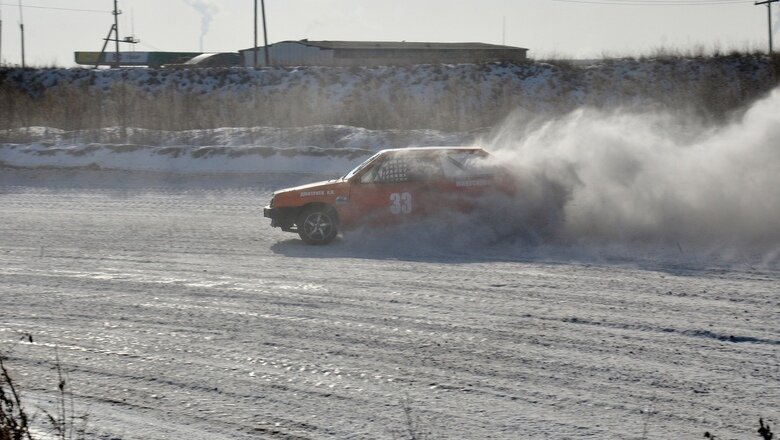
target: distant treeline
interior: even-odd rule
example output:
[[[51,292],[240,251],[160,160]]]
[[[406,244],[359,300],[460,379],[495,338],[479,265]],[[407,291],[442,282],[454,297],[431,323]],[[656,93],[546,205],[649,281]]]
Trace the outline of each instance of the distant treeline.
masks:
[[[341,124],[377,129],[429,128],[461,131],[493,126],[517,109],[544,115],[566,112],[584,106],[603,108],[654,108],[691,112],[705,119],[721,120],[776,87],[780,78],[780,58],[757,54],[733,54],[713,56],[660,56],[640,59],[628,58],[600,60],[582,63],[559,60],[529,62],[522,64],[503,63],[336,68],[316,67],[283,68],[119,69],[0,69],[0,129],[43,126],[74,130],[105,127],[132,127],[167,130],[227,127],[294,126]]]

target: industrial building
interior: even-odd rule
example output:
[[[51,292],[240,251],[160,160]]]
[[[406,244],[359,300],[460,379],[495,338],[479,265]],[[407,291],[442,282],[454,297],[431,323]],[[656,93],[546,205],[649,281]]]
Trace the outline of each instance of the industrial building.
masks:
[[[123,66],[174,67],[225,67],[242,65],[240,56],[237,52],[215,53],[185,52],[119,52],[119,62],[117,63],[117,54],[113,52],[92,52],[80,51],[74,53],[76,63],[81,65],[98,66],[112,66],[119,65]]]
[[[353,41],[310,41],[305,39],[297,41],[284,41],[261,47],[246,49],[240,51],[245,66],[266,66],[266,49],[270,65],[283,66],[315,65],[320,66],[361,66],[444,63],[449,64],[500,61],[522,62],[526,60],[528,48],[478,43],[391,42]]]

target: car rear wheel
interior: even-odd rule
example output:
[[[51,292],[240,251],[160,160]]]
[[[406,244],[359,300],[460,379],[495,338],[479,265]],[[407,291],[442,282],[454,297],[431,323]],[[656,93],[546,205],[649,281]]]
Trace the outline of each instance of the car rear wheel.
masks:
[[[330,243],[336,236],[338,232],[338,227],[337,216],[334,210],[330,207],[318,206],[306,208],[298,218],[297,225],[299,235],[304,242],[315,245],[322,245]]]

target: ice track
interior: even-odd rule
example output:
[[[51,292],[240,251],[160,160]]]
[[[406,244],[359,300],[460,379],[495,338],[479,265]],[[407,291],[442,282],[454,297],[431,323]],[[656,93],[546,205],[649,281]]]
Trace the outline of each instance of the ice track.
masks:
[[[780,276],[772,271],[667,269],[625,264],[588,264],[493,255],[395,254],[374,246],[367,250],[347,237],[324,249],[305,246],[293,235],[271,229],[261,212],[273,189],[308,180],[304,177],[163,176],[113,172],[0,169],[0,347],[25,393],[33,402],[51,400],[56,389],[55,349],[67,374],[77,410],[89,413],[92,436],[107,439],[320,439],[409,438],[409,428],[430,438],[497,439],[638,439],[701,438],[705,430],[724,438],[747,438],[755,432],[759,415],[778,423],[780,400]]]

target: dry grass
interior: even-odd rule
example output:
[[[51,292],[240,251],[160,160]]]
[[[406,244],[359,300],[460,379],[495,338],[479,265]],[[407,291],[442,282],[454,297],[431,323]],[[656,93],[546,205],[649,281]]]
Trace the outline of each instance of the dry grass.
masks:
[[[20,390],[6,366],[4,357],[0,354],[0,440],[36,440],[35,436],[30,430],[35,419],[24,405]],[[58,382],[57,407],[54,413],[42,411],[44,422],[42,426],[47,430],[47,438],[55,438],[61,440],[82,440],[87,438],[86,432],[87,422],[86,416],[78,416],[75,412],[73,398],[57,355],[56,367]]]
[[[30,419],[22,403],[21,397],[16,385],[6,367],[2,356],[0,356],[0,440],[21,440],[23,439],[32,440],[29,427]]]
[[[643,105],[690,111],[718,120],[774,88],[780,79],[780,58],[753,53],[706,54],[697,52],[681,53],[660,49],[647,58],[605,59],[588,67],[562,58],[518,65],[493,63],[469,66],[429,65],[376,68],[274,68],[257,71],[249,69],[214,69],[171,72],[151,69],[130,69],[114,71],[70,70],[79,80],[51,83],[50,76],[68,77],[56,70],[0,69],[0,128],[44,126],[73,130],[106,127],[132,127],[172,130],[245,126],[302,126],[322,124],[342,124],[376,129],[403,128],[428,128],[463,131],[496,125],[518,107],[537,114],[565,112],[584,105],[598,107]],[[213,84],[214,92],[201,93],[206,84]]]

